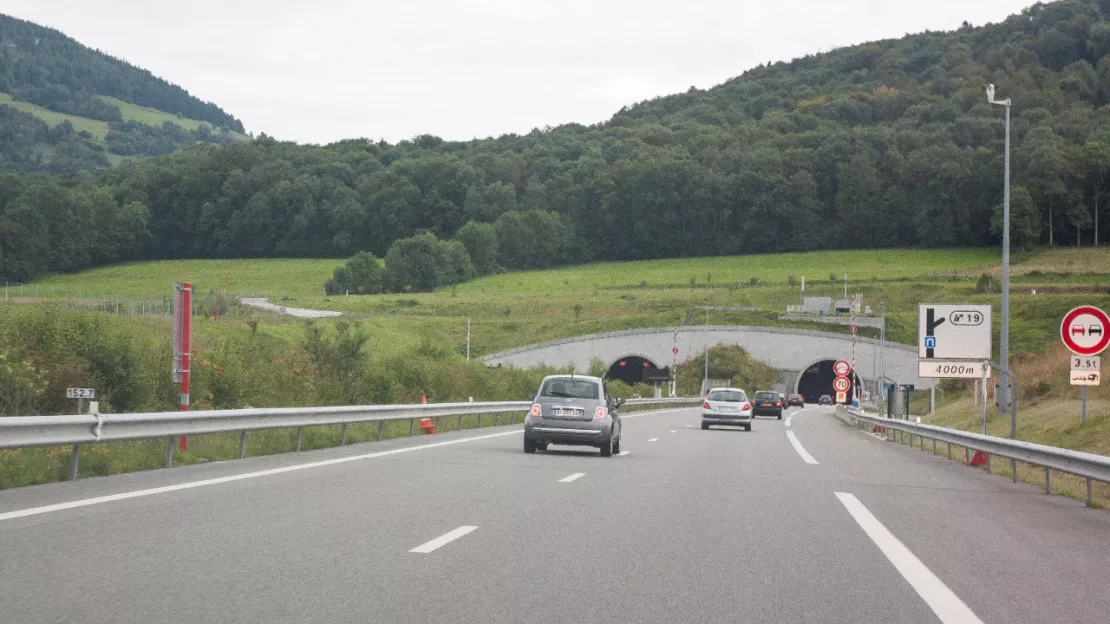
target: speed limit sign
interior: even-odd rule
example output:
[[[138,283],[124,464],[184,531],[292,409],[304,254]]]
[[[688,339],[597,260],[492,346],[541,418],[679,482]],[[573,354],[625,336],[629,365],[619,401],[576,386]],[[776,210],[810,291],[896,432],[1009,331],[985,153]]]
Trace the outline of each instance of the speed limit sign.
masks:
[[[833,383],[833,387],[835,391],[840,392],[847,392],[850,386],[850,382],[847,377],[841,377],[836,377]]]

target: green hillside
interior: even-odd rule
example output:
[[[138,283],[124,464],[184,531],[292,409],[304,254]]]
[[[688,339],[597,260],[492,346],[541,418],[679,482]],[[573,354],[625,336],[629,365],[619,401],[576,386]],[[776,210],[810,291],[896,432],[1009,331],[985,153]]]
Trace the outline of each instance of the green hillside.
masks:
[[[0,122],[0,170],[29,172],[92,173],[129,157],[164,155],[197,142],[228,143],[247,139],[240,122],[213,105],[199,101],[185,91],[124,62],[88,48],[53,30],[0,14]]]
[[[125,260],[246,257],[349,257],[364,250],[385,258],[396,243],[422,233],[453,240],[471,223],[470,263],[479,275],[598,262],[722,256],[858,248],[963,248],[999,244],[1003,159],[1002,110],[986,102],[984,85],[997,83],[999,96],[1013,98],[1013,231],[1016,250],[1043,245],[1086,245],[1110,235],[1110,169],[1110,0],[1064,0],[1035,6],[995,23],[869,43],[756,68],[713,89],[691,91],[626,107],[606,123],[588,127],[575,124],[482,140],[452,143],[426,134],[395,144],[354,139],[323,147],[259,140],[213,148],[202,146],[104,173],[95,180],[0,180],[0,197],[22,210],[0,214],[0,248],[4,248],[3,278],[19,280]],[[452,277],[397,284],[399,290],[424,289],[467,280],[463,270]],[[57,223],[86,223],[90,236],[76,239]],[[95,219],[86,211],[93,206],[129,218]],[[92,247],[96,238],[134,241],[128,246]],[[108,146],[107,153],[133,154]]]

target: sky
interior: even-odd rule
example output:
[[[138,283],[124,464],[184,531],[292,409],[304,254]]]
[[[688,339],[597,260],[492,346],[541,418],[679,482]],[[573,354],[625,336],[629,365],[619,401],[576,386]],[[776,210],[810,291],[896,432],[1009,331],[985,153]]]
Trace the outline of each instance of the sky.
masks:
[[[589,125],[607,120],[623,106],[696,87],[707,89],[762,63],[785,60],[855,44],[929,30],[954,30],[965,20],[976,26],[999,21],[1031,4],[1033,0],[932,0],[924,3],[889,0],[403,0],[192,0],[174,3],[148,0],[0,0],[0,12],[59,30],[84,44],[146,69],[241,119],[249,132],[305,143],[326,143],[349,138],[396,141],[430,133],[452,141],[485,138],[574,122]]]

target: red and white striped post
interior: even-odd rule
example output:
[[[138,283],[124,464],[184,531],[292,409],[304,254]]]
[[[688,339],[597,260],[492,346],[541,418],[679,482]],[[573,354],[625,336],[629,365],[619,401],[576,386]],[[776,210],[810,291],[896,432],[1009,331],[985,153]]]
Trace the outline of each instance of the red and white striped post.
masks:
[[[174,382],[181,382],[180,411],[188,411],[189,404],[191,349],[191,297],[192,289],[190,283],[179,283],[175,285],[174,309]],[[186,451],[188,447],[188,437],[183,435],[179,437],[179,451]]]

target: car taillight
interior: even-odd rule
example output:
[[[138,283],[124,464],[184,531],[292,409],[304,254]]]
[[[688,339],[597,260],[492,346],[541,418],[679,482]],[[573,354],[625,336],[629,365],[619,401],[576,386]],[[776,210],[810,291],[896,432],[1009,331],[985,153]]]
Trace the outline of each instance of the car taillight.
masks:
[[[602,420],[606,418],[607,412],[606,408],[600,406],[596,408],[595,415],[595,419]]]
[[[776,402],[776,407],[780,407],[782,406],[781,402]]]
[[[710,403],[707,401],[706,400],[703,404],[703,408],[706,409],[711,409]]]
[[[530,415],[537,418],[541,416],[541,406],[538,404],[533,404],[530,411]]]
[[[751,404],[749,403],[745,403],[742,409],[744,410],[742,411],[746,411],[751,409]]]

